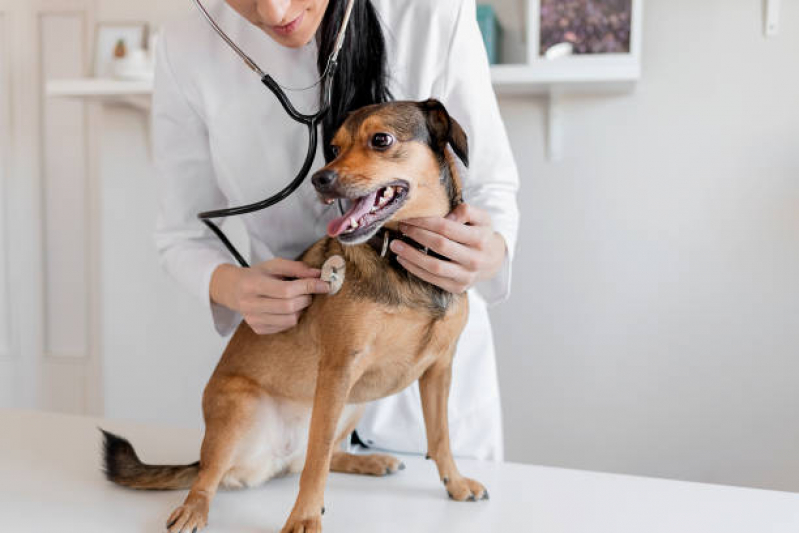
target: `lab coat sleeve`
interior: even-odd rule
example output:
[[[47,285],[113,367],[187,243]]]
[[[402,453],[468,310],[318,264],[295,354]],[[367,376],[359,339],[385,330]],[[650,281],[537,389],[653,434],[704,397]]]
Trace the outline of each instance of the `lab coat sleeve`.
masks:
[[[233,262],[229,253],[213,234],[196,216],[198,212],[227,206],[227,200],[217,185],[210,154],[207,128],[195,105],[190,102],[172,68],[169,56],[169,33],[165,31],[157,49],[155,82],[152,113],[153,156],[160,189],[160,208],[155,231],[155,243],[162,265],[169,274],[203,302],[217,332],[221,335],[228,335],[241,319],[234,311],[211,302],[209,289],[212,274],[219,265]]]
[[[461,173],[464,183],[464,201],[490,213],[493,227],[505,240],[507,251],[501,270],[491,279],[480,283],[475,287],[489,304],[501,302],[509,296],[511,281],[511,266],[517,239],[519,215],[516,197],[519,184],[519,177],[490,77],[489,63],[477,22],[475,0],[462,0],[451,37],[446,66],[440,77],[441,99],[451,116],[459,122],[468,135],[470,167]]]

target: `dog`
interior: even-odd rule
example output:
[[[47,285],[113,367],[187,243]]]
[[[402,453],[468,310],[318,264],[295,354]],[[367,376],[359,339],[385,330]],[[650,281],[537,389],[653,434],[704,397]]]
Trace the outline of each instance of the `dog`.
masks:
[[[368,106],[351,113],[336,133],[331,144],[335,158],[311,177],[320,200],[329,204],[342,198],[351,202],[348,212],[329,223],[328,234],[303,253],[299,259],[317,269],[336,254],[344,259],[345,277],[338,293],[315,297],[294,327],[277,334],[258,336],[244,321],[233,335],[203,393],[205,431],[199,462],[180,466],[143,465],[127,440],[104,431],[104,460],[107,479],[133,489],[190,489],[185,501],[166,521],[169,533],[194,532],[206,526],[210,503],[219,487],[251,487],[279,475],[301,472],[299,494],[282,533],[320,532],[326,479],[330,471],[382,476],[405,467],[395,456],[350,454],[340,450],[358,423],[365,403],[397,393],[418,379],[427,435],[428,458],[434,460],[449,497],[459,501],[475,501],[489,498],[485,486],[460,474],[450,450],[447,411],[453,356],[468,315],[468,295],[447,292],[406,272],[386,249],[389,239],[402,237],[397,228],[400,220],[416,217],[446,215],[461,202],[462,187],[455,155],[468,167],[468,141],[463,129],[438,100],[400,101]]]

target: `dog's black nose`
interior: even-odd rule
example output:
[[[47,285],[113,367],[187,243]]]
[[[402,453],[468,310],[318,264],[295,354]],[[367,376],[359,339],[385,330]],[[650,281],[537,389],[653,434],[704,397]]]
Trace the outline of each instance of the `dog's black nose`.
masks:
[[[313,175],[311,181],[318,192],[329,192],[335,183],[338,176],[336,172],[328,169],[329,170],[320,170]]]

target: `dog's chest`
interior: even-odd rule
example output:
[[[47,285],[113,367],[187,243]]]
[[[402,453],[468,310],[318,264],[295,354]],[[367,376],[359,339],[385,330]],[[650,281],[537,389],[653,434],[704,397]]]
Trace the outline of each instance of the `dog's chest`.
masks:
[[[369,401],[388,396],[404,389],[418,379],[427,368],[437,361],[452,357],[456,344],[464,323],[460,302],[451,306],[443,318],[431,318],[429,313],[416,309],[412,310],[394,309],[370,310],[375,326],[374,333],[362,347],[364,352],[365,368],[360,378],[353,387],[350,397],[351,402]]]

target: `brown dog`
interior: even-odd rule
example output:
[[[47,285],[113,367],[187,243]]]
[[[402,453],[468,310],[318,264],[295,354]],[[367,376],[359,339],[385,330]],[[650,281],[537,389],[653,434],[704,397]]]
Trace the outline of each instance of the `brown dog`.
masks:
[[[362,412],[364,403],[397,393],[418,379],[428,441],[428,451],[451,498],[472,501],[487,498],[487,490],[478,482],[461,476],[454,462],[449,443],[447,408],[453,355],[468,314],[467,296],[450,294],[407,273],[384,249],[389,236],[398,238],[397,223],[405,218],[447,215],[461,200],[461,185],[449,147],[467,164],[467,136],[438,101],[396,102],[366,107],[350,115],[332,141],[337,157],[313,176],[312,182],[326,204],[343,197],[352,203],[348,212],[328,225],[328,237],[316,242],[300,259],[316,269],[334,254],[345,258],[346,276],[339,293],[315,298],[295,327],[278,334],[258,336],[243,322],[228,345],[205,390],[203,400],[205,431],[199,463],[183,466],[154,466],[141,464],[127,440],[105,433],[105,467],[109,480],[136,489],[174,489],[191,487],[184,503],[170,515],[166,528],[172,533],[196,531],[206,525],[210,502],[220,485],[227,487],[254,486],[278,475],[302,470],[299,495],[283,532],[320,532],[324,492],[328,471],[383,475],[404,467],[396,458],[386,455],[355,455],[339,451],[339,444],[350,435]]]

